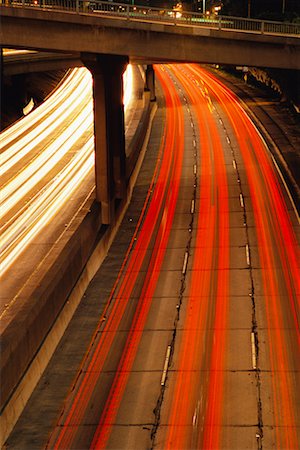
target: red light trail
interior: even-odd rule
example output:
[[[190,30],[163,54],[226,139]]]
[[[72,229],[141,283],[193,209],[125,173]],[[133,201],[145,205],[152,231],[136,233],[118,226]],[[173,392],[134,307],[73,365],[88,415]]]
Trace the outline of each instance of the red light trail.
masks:
[[[299,346],[299,247],[287,205],[289,200],[281,179],[270,155],[258,131],[242,107],[239,99],[212,74],[196,65],[184,65],[156,66],[156,74],[165,95],[166,115],[164,133],[153,177],[137,227],[107,304],[81,367],[78,378],[67,399],[57,427],[50,438],[48,448],[74,448],[85,440],[85,448],[103,449],[108,447],[137,355],[168,247],[185,168],[186,125],[182,98],[178,92],[183,90],[197,128],[196,134],[199,138],[197,158],[194,171],[198,181],[197,196],[194,200],[194,244],[188,257],[185,291],[185,309],[180,318],[181,327],[166,365],[161,362],[166,371],[166,387],[163,391],[162,413],[164,420],[159,430],[159,448],[174,449],[211,449],[225,448],[229,434],[224,424],[229,381],[227,376],[229,355],[236,350],[230,347],[230,313],[233,294],[231,269],[233,262],[231,249],[234,233],[231,228],[233,198],[230,193],[231,181],[236,182],[234,194],[241,202],[240,216],[246,203],[248,213],[254,215],[250,248],[247,242],[245,263],[241,270],[254,274],[255,301],[259,312],[258,325],[254,324],[252,310],[248,327],[254,340],[247,350],[252,357],[245,371],[270,391],[271,402],[263,401],[261,414],[265,422],[251,425],[257,432],[252,439],[262,439],[263,427],[273,428],[275,449],[297,449],[297,406],[299,399],[296,376],[300,369]],[[82,428],[94,401],[95,391],[98,401],[90,431],[81,439]],[[105,366],[115,352],[119,355],[111,376],[104,386],[99,380],[105,371]],[[228,135],[226,140],[217,118],[226,117],[226,126],[232,133],[232,148]],[[136,284],[143,273],[143,285],[135,299],[133,294]],[[251,253],[256,244],[258,249],[257,266],[253,267]],[[238,154],[238,162],[241,179],[237,179],[236,164],[233,154]],[[121,332],[125,330],[123,341],[117,345]],[[246,247],[244,242],[234,244],[237,248]],[[245,201],[240,187],[246,190]],[[180,85],[175,90],[174,79]],[[147,262],[146,253],[151,254]],[[255,411],[257,422],[259,413]]]
[[[158,277],[172,223],[178,192],[182,161],[184,136],[183,129],[183,116],[179,98],[175,90],[171,91],[168,87],[170,81],[165,73],[161,71],[158,74],[165,90],[167,111],[166,130],[163,159],[156,183],[156,188],[149,205],[147,213],[135,246],[130,257],[128,265],[124,271],[123,279],[118,290],[118,294],[96,348],[92,353],[86,375],[84,376],[77,394],[73,400],[53,448],[70,448],[75,437],[77,429],[73,424],[80,424],[97,383],[98,376],[109,353],[117,330],[129,301],[131,293],[142,265],[148,246],[153,235],[158,218],[161,214],[161,220],[155,242],[155,250],[148,269],[145,282],[124,349],[123,354],[97,429],[91,448],[103,448],[110,430],[110,423],[116,412],[137,347]]]
[[[200,171],[200,195],[195,253],[193,262],[191,282],[188,297],[189,313],[185,321],[184,328],[185,332],[180,348],[180,359],[173,404],[169,421],[170,428],[165,447],[169,449],[190,448],[197,448],[200,444],[198,436],[188,436],[186,432],[196,420],[198,396],[203,380],[199,378],[200,370],[204,368],[203,353],[211,347],[211,356],[205,356],[205,362],[209,367],[209,386],[207,396],[207,402],[209,406],[207,410],[203,442],[204,448],[216,449],[220,445],[217,425],[221,419],[222,391],[222,378],[223,358],[226,341],[225,329],[226,323],[228,296],[229,256],[229,221],[228,194],[225,163],[220,139],[214,119],[210,112],[210,104],[199,89],[195,89],[191,84],[189,78],[182,73],[178,67],[171,68],[184,87],[195,110],[201,138]],[[212,328],[214,332],[213,336],[207,336],[205,328]]]
[[[272,390],[276,430],[276,449],[294,449],[298,448],[295,417],[296,411],[296,404],[294,396],[296,389],[294,376],[288,367],[299,366],[299,306],[300,298],[299,249],[284,198],[284,192],[279,182],[279,178],[269,154],[259,134],[233,94],[216,79],[202,72],[204,80],[209,80],[211,89],[230,119],[232,126],[235,130],[241,152],[243,157],[253,205],[263,281],[263,286],[267,319],[272,379]],[[295,357],[298,361],[289,361],[288,349],[295,353]],[[289,303],[284,303],[287,298]]]

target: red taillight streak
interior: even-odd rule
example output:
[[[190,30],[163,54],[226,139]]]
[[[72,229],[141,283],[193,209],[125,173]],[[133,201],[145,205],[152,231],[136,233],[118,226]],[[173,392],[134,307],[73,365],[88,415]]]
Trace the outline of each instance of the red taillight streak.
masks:
[[[215,305],[214,334],[213,346],[211,356],[209,386],[207,401],[207,409],[205,417],[202,448],[216,450],[219,446],[220,435],[219,431],[221,423],[222,414],[223,380],[224,359],[226,344],[226,330],[229,289],[228,273],[229,269],[229,234],[228,191],[226,169],[222,147],[215,124],[212,118],[211,129],[213,133],[215,145],[214,150],[215,155],[216,187],[218,190],[218,233],[219,237],[218,248],[218,264],[217,269],[218,273],[216,303]]]
[[[277,230],[276,237],[283,243],[280,247],[282,256],[281,262],[284,268],[287,282],[288,285],[294,284],[294,288],[288,288],[290,292],[294,292],[299,295],[300,279],[298,264],[300,258],[299,249],[282,192],[278,179],[278,176],[259,135],[256,129],[249,118],[246,113],[241,107],[233,93],[224,86],[220,84],[219,80],[202,70],[202,72],[206,78],[220,89],[227,98],[223,103],[223,106],[230,108],[230,104],[228,100],[233,103],[235,110],[238,114],[238,118],[242,121],[244,129],[246,129],[249,137],[254,143],[253,147],[257,158],[253,161],[258,171],[259,169],[265,181],[264,187],[268,192],[268,200],[270,204],[270,211],[274,211],[272,221]],[[289,299],[294,303],[291,306],[295,323],[298,342],[299,342],[299,322],[295,313],[296,309],[299,309],[300,299],[296,294],[294,299]],[[240,129],[238,125],[238,121],[231,117],[231,122],[237,136],[238,137],[240,133]],[[249,177],[251,180],[251,175],[249,171]],[[259,188],[255,189],[259,192]],[[287,267],[291,268],[288,271]]]
[[[200,208],[198,218],[198,228],[197,241],[206,244],[201,248],[196,246],[193,267],[193,271],[188,304],[196,308],[187,316],[180,351],[180,365],[176,380],[176,385],[169,423],[170,427],[166,442],[166,448],[184,448],[188,440],[183,425],[191,425],[193,412],[192,405],[195,401],[195,395],[196,385],[202,380],[192,380],[192,369],[200,349],[203,351],[203,330],[207,322],[209,296],[211,292],[211,270],[213,266],[213,244],[217,230],[219,234],[218,275],[215,317],[215,339],[211,355],[210,370],[210,380],[208,398],[209,405],[206,416],[204,435],[205,448],[217,448],[219,440],[219,433],[215,429],[215,423],[219,424],[221,417],[222,391],[223,387],[222,376],[220,370],[223,366],[223,358],[225,343],[225,328],[227,308],[229,255],[228,216],[228,198],[226,172],[222,149],[214,122],[210,119],[210,112],[206,118],[202,107],[196,109],[201,138],[204,140],[201,150],[200,196]],[[176,74],[190,96],[192,103],[196,105],[203,100],[190,87],[190,85],[177,69]],[[216,171],[216,185],[212,186],[211,175],[213,164],[208,143],[210,134],[214,141],[213,151],[214,157],[214,167]],[[218,202],[217,185],[222,194],[223,201]],[[212,202],[218,203],[218,211]],[[214,191],[214,199],[212,199],[212,187]],[[194,302],[194,297],[198,297],[198,302]],[[204,124],[206,119],[208,123],[208,128]]]
[[[299,274],[297,264],[297,243],[290,222],[279,184],[264,147],[261,142],[254,127],[245,112],[241,113],[241,109],[236,99],[226,88],[222,87],[221,92],[218,88],[220,84],[212,77],[206,75],[211,81],[210,87],[226,111],[236,133],[245,163],[255,218],[260,254],[263,270],[263,282],[266,300],[266,305],[270,350],[271,369],[273,374],[272,379],[274,402],[274,409],[277,445],[281,448],[298,449],[292,400],[291,381],[288,371],[288,361],[285,338],[282,332],[283,324],[281,313],[281,305],[278,298],[279,287],[274,268],[275,257],[272,250],[272,242],[271,238],[272,232],[271,223],[280,243],[280,251],[285,279],[290,301],[291,313],[294,318],[295,330],[299,342],[299,327],[296,314],[296,298],[299,287]],[[269,217],[266,213],[266,198],[269,203]],[[253,142],[252,148],[246,145],[247,139]],[[291,280],[290,273],[295,273],[295,279]],[[270,332],[274,328],[274,337]],[[290,285],[294,280],[294,288]],[[278,428],[284,424],[286,428]],[[266,190],[266,195],[261,194]],[[287,241],[287,249],[284,248]],[[294,297],[290,296],[295,292]]]
[[[115,335],[117,329],[127,304],[143,261],[145,255],[163,202],[166,185],[168,181],[168,174],[171,167],[172,155],[169,150],[164,156],[155,189],[145,220],[134,248],[122,283],[116,299],[109,316],[105,325],[104,330],[112,330],[115,332],[106,333],[102,333],[88,366],[87,371],[80,385],[78,392],[75,397],[63,427],[55,443],[54,449],[69,448],[75,436],[76,431],[82,420],[87,406],[98,379],[98,374],[102,369]],[[168,140],[175,139],[167,128]],[[76,425],[70,426],[71,422]]]
[[[202,346],[203,333],[199,332],[199,321],[203,322],[206,315],[207,305],[207,301],[210,289],[209,269],[211,265],[212,257],[213,239],[215,219],[215,208],[210,208],[206,201],[210,196],[210,183],[200,185],[200,205],[207,205],[207,211],[203,207],[202,212],[206,215],[209,226],[205,229],[205,223],[203,223],[203,216],[199,216],[199,224],[202,231],[203,242],[209,245],[201,250],[196,247],[194,260],[201,262],[191,287],[190,296],[201,296],[202,304],[198,305],[194,303],[195,310],[191,311],[186,319],[180,352],[180,364],[178,374],[176,378],[176,386],[174,392],[174,398],[169,422],[170,428],[167,438],[166,447],[171,449],[178,448],[184,448],[184,443],[186,438],[185,434],[184,425],[191,424],[192,420],[191,404],[188,400],[189,396],[192,402],[194,398],[193,391],[196,387],[192,379],[192,373],[189,369],[193,367],[194,359],[198,345]],[[209,149],[206,145],[203,151],[203,160],[204,166],[210,166],[210,160]],[[200,308],[204,312],[198,311]]]
[[[264,185],[269,192],[271,207],[266,208],[264,195],[263,197],[258,191],[255,198],[257,202],[255,209],[260,212],[257,218],[257,231],[262,269],[265,296],[270,300],[266,302],[270,351],[272,363],[272,367],[275,374],[272,380],[274,397],[277,399],[274,403],[275,414],[278,425],[290,426],[294,423],[293,410],[290,387],[290,380],[286,370],[288,366],[288,359],[286,349],[285,337],[282,332],[283,324],[280,301],[278,301],[280,288],[276,273],[275,264],[276,259],[274,250],[272,248],[272,233],[267,232],[273,228],[273,234],[277,235],[278,240],[277,244],[281,258],[287,291],[289,296],[292,314],[295,318],[295,313],[292,288],[290,278],[286,271],[286,257],[282,241],[290,239],[285,233],[286,229],[282,228],[280,234],[278,226],[281,220],[277,221],[272,212],[273,208],[279,206],[280,200],[278,193],[279,186],[272,179],[273,173],[269,171],[267,165],[263,166],[262,177],[260,177],[258,173],[253,182],[256,187],[261,183],[261,178],[265,180]],[[293,430],[282,432],[277,426],[276,430],[277,436],[277,443],[284,448],[295,449],[296,436]],[[254,142],[256,150],[259,150],[258,142]],[[299,340],[299,331],[296,327],[296,331]],[[274,335],[270,332],[274,327]],[[283,405],[277,404],[279,399]],[[260,161],[264,159],[261,153]],[[278,372],[278,382],[275,378]],[[277,382],[281,388],[278,389]],[[282,210],[282,214],[287,213]]]
[[[253,157],[256,161],[256,166],[260,168],[261,177],[264,181],[263,185],[268,193],[269,206],[267,209],[263,198],[261,204],[269,213],[265,223],[269,229],[273,229],[273,235],[276,236],[276,245],[280,255],[280,261],[285,280],[285,285],[290,303],[291,310],[291,314],[293,318],[298,344],[300,343],[300,337],[299,322],[297,314],[297,308],[299,311],[299,300],[300,276],[297,262],[300,258],[299,252],[297,253],[298,246],[295,238],[279,183],[277,178],[268,158],[264,147],[261,142],[258,135],[255,133],[253,143],[256,153]],[[253,127],[248,127],[248,132],[253,134]],[[271,238],[269,237],[266,245],[271,245]],[[274,256],[273,261],[276,261]]]
[[[170,135],[176,138],[174,147],[174,139],[170,140],[166,139],[166,152],[173,152],[175,159],[173,169],[173,173],[167,195],[167,200],[151,260],[147,273],[146,280],[140,297],[138,306],[120,363],[111,389],[91,446],[92,449],[101,449],[105,447],[110,434],[112,425],[115,419],[135,357],[145,324],[159,275],[172,225],[177,200],[183,156],[183,134],[177,131],[181,129],[183,121],[183,115],[182,110],[178,96],[173,92],[172,96],[168,84],[170,81],[162,71],[156,70],[165,93],[167,107],[172,108],[174,112],[177,112],[177,118],[173,115],[173,119],[169,124]]]

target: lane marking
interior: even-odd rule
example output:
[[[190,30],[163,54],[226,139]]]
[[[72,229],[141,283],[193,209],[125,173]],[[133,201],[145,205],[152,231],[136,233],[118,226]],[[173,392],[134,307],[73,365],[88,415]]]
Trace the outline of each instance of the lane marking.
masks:
[[[191,126],[193,129],[194,126],[193,122],[191,122]]]
[[[241,207],[244,208],[244,202],[242,193],[239,194],[239,195]]]
[[[193,143],[193,147],[196,148],[196,140],[194,138]]]
[[[195,163],[193,167],[194,171],[194,175],[198,174],[197,173],[197,166]]]
[[[231,142],[229,137],[227,135],[226,137],[227,143],[230,145]]]
[[[233,160],[232,163],[235,170],[236,170],[237,167],[236,164],[235,160]]]
[[[200,403],[198,399],[197,404],[197,405],[194,412],[193,417],[193,421],[192,419],[193,426],[196,426],[198,422],[198,418]]]
[[[250,253],[249,246],[250,245],[246,244],[246,249],[245,247],[246,251],[246,258],[248,266],[250,266]]]
[[[251,332],[251,344],[252,360],[252,365],[253,369],[256,369],[256,353],[255,340],[255,336],[254,332]]]
[[[195,201],[194,198],[191,202],[191,214],[194,214]]]
[[[167,348],[167,350],[164,365],[163,371],[161,379],[161,386],[164,386],[165,384],[167,372],[169,361],[171,351],[171,347],[170,344]]]
[[[186,272],[188,260],[188,252],[185,252],[184,261],[182,270],[182,274],[185,274]]]

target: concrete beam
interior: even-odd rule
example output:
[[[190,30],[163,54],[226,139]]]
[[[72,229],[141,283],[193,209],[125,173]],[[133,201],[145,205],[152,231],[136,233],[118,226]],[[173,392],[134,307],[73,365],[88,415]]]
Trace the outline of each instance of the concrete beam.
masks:
[[[237,32],[163,23],[149,23],[117,18],[107,18],[94,14],[89,15],[8,7],[0,7],[1,15],[0,44],[5,47],[27,48],[48,51],[85,52],[101,54],[128,55],[131,61],[145,61],[149,64],[156,62],[185,62],[212,63],[261,67],[268,67],[300,70],[300,38],[260,34],[248,32]]]
[[[84,53],[81,57],[84,64],[90,71],[93,77],[94,124],[95,148],[95,166],[96,198],[101,204],[102,223],[107,224],[112,223],[115,206],[113,200],[125,198],[126,190],[126,165],[125,142],[124,114],[123,99],[123,81],[122,77],[128,63],[128,57],[112,55],[100,55]]]
[[[65,70],[70,68],[84,66],[80,58],[80,54],[53,53],[43,52],[30,52],[28,53],[21,53],[14,54],[8,53],[4,53],[3,58],[3,75],[6,76],[29,73],[34,73],[58,70]]]

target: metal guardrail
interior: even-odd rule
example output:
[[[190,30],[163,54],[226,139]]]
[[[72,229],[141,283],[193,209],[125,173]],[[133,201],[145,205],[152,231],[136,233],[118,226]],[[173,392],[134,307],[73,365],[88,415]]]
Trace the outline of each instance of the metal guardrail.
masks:
[[[300,37],[300,24],[260,20],[227,16],[210,16],[199,13],[189,12],[183,11],[181,12],[169,9],[152,8],[131,4],[116,3],[111,1],[89,0],[2,0],[2,5],[60,11],[64,11],[102,16],[107,17],[117,17],[135,21],[168,23],[176,25],[180,25],[223,30],[229,30],[247,32],[261,34],[268,34],[286,36]]]

